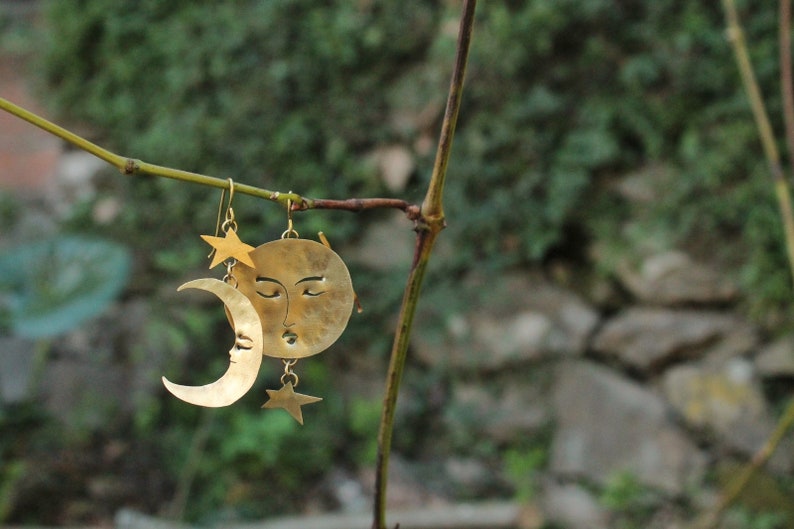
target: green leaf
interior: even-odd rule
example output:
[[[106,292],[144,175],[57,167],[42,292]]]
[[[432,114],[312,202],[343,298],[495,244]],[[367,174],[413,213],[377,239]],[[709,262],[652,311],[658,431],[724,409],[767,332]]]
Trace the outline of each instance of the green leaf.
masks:
[[[0,293],[7,304],[12,332],[17,335],[35,339],[55,336],[73,329],[85,321],[98,315],[111,303],[126,284],[130,272],[131,258],[128,251],[123,246],[103,240],[71,236],[24,244],[7,250],[0,257]]]

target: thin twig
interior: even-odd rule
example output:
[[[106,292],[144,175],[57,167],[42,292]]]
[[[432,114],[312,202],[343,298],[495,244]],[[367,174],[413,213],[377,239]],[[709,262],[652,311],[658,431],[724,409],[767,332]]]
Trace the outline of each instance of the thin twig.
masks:
[[[305,199],[296,203],[292,208],[297,211],[308,209],[325,209],[344,210],[354,212],[358,212],[366,210],[390,208],[402,210],[410,220],[418,220],[421,215],[420,207],[404,200],[391,198],[353,198],[340,200],[326,199]]]
[[[792,171],[794,175],[794,79],[792,78],[791,51],[791,40],[790,36],[791,26],[791,0],[780,0],[779,23],[779,55],[781,92],[783,103],[783,114],[785,126],[785,133],[788,149],[788,156]]]
[[[471,3],[466,2],[463,7],[458,38],[457,49],[446,107],[443,121],[433,170],[427,193],[421,210],[425,216],[439,216],[443,218],[443,193],[448,163],[457,122],[457,118],[460,106],[473,24],[476,1]]]
[[[116,154],[87,140],[82,137],[3,98],[0,98],[0,110],[4,110],[40,128],[97,157],[118,169],[123,175],[145,175],[162,177],[222,189],[229,189],[231,180],[192,172],[161,166]],[[374,209],[389,208],[402,210],[410,220],[417,220],[420,216],[420,207],[400,199],[386,198],[355,198],[340,200],[307,198],[295,193],[280,193],[233,181],[235,193],[243,194],[281,203],[285,208],[289,202],[295,212],[310,209],[331,209],[355,212]]]
[[[428,261],[437,236],[445,226],[443,207],[443,194],[447,168],[460,104],[476,5],[476,0],[466,0],[463,5],[455,59],[445,113],[434,168],[422,208],[420,222],[417,222],[417,235],[414,259],[405,289],[388,368],[381,420],[379,428],[372,529],[386,529],[386,494],[389,460],[397,399],[407,354],[411,330]]]
[[[733,0],[722,0],[726,13],[728,38],[733,48],[741,76],[743,84],[748,96],[753,114],[759,133],[763,149],[769,166],[780,211],[784,229],[787,252],[792,275],[794,279],[794,211],[792,207],[789,187],[784,175],[777,146],[770,122],[758,84],[752,67],[735,5]]]
[[[790,269],[794,278],[794,214],[792,210],[789,185],[784,175],[777,147],[761,93],[752,67],[736,9],[733,0],[723,0],[728,28],[728,37],[733,48],[744,86],[748,96],[766,157],[769,164],[783,224]],[[749,483],[753,474],[767,462],[794,423],[794,399],[792,399],[773,432],[738,476],[725,487],[715,507],[700,518],[692,526],[698,529],[709,529],[716,526],[725,510],[734,503]],[[789,32],[790,28],[790,7],[787,0],[783,0],[780,9],[780,25],[781,89],[783,93],[786,130],[790,157],[794,156],[794,103],[791,99],[791,61]]]

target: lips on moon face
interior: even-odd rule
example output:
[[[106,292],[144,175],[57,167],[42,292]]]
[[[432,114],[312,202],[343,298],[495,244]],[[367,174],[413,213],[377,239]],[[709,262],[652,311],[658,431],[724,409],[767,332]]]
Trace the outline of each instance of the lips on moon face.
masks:
[[[252,387],[256,379],[262,359],[262,340],[259,318],[253,306],[246,297],[230,285],[216,279],[206,278],[196,280],[183,284],[178,290],[190,288],[208,291],[214,294],[223,301],[230,315],[235,333],[235,342],[229,352],[230,358],[229,366],[225,374],[213,383],[202,386],[187,386],[176,384],[162,377],[165,387],[174,395],[185,402],[206,407],[217,407],[226,406],[238,400]]]
[[[254,268],[238,263],[234,270],[239,290],[248,298],[260,317],[262,330],[263,354],[272,357],[291,359],[307,357],[323,351],[337,340],[346,326],[352,312],[354,296],[349,272],[340,257],[330,249],[320,243],[306,239],[285,238],[265,243],[249,253],[254,263]]]

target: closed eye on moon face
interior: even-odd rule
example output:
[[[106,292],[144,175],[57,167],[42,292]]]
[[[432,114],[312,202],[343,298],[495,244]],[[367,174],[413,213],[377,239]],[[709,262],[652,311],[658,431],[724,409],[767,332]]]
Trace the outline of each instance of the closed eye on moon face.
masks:
[[[262,276],[256,278],[257,287],[261,283],[268,283],[279,286],[273,290],[269,290],[263,291],[258,288],[256,290],[257,294],[262,297],[268,299],[275,299],[281,297],[281,289],[285,288],[281,282],[276,279]]]
[[[319,285],[314,285],[314,283],[324,283],[326,277],[320,276],[312,276],[301,279],[294,284],[297,286],[306,283],[311,283],[308,285],[306,285],[302,293],[302,295],[309,297],[316,297],[321,295],[325,293],[325,290],[320,290]]]
[[[250,350],[254,345],[253,341],[250,337],[240,334],[236,336],[235,346],[239,349],[246,350]]]

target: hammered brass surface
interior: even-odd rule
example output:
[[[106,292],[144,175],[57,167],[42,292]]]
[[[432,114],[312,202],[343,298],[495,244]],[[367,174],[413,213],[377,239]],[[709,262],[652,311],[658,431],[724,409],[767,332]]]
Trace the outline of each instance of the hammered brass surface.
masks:
[[[342,259],[334,252],[320,243],[307,239],[286,238],[265,243],[249,253],[255,266],[251,267],[239,262],[234,271],[239,290],[250,300],[260,317],[263,336],[263,355],[288,359],[308,357],[326,349],[337,340],[345,328],[352,312],[354,295],[350,275]]]
[[[191,404],[208,407],[220,407],[229,405],[241,398],[253,385],[257,377],[262,360],[262,335],[259,316],[248,298],[229,284],[216,279],[205,278],[188,282],[180,286],[178,290],[190,288],[208,291],[216,295],[225,305],[235,332],[235,344],[229,352],[230,358],[229,366],[225,374],[215,382],[201,386],[185,386],[174,383],[162,376],[163,385],[176,397]]]

